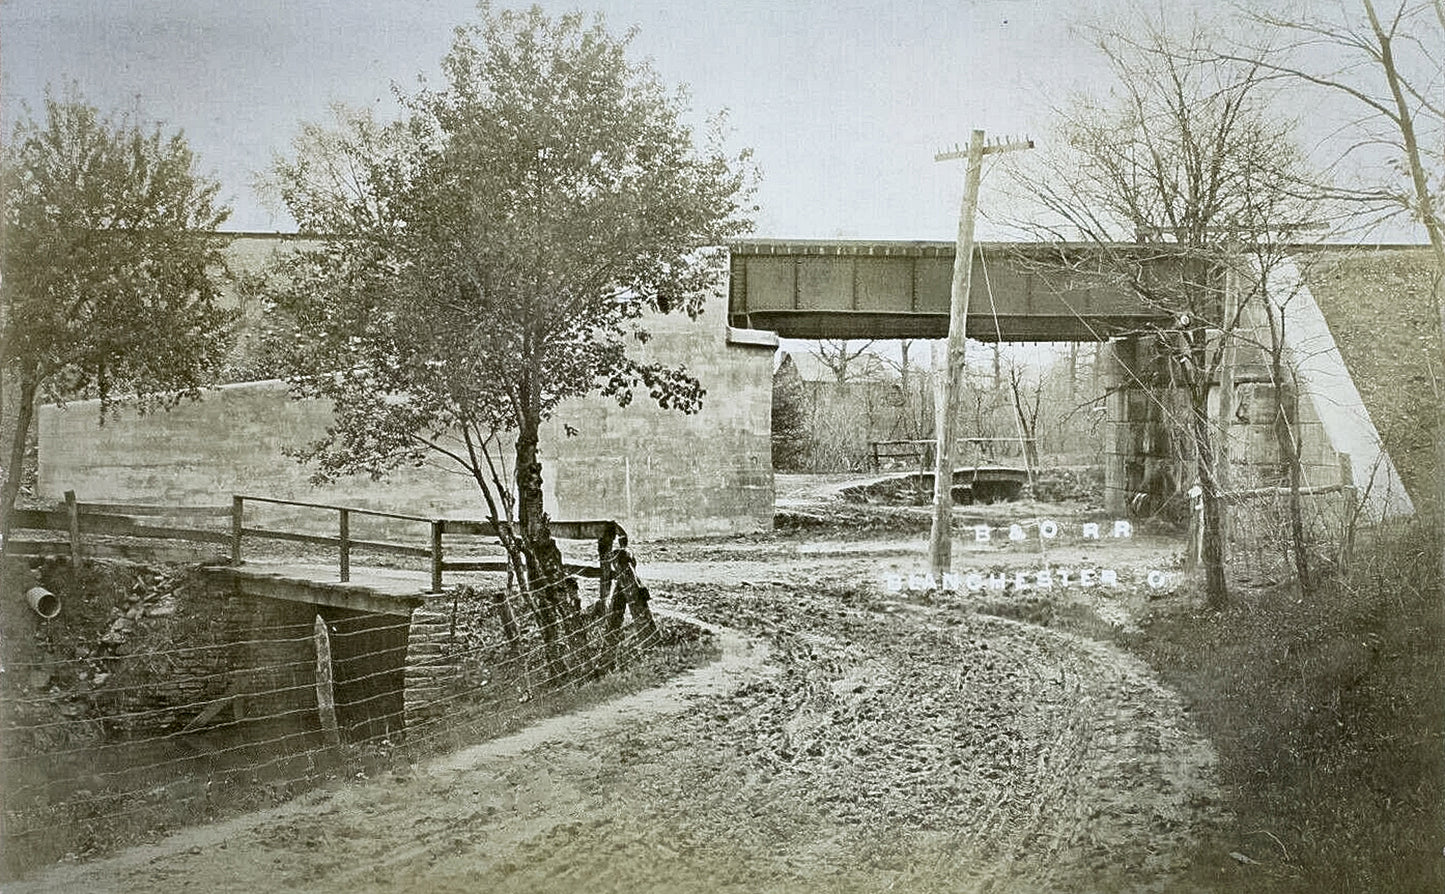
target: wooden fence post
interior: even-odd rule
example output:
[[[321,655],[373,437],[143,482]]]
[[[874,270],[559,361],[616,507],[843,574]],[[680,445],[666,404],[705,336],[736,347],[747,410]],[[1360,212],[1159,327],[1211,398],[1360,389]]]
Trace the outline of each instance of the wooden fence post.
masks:
[[[350,578],[350,568],[349,557],[350,547],[349,510],[345,508],[339,508],[339,581],[348,582]]]
[[[243,510],[244,498],[239,495],[233,495],[232,502],[232,514],[231,519],[232,523],[231,540],[231,565],[237,565],[241,564],[241,546],[243,523]]]
[[[1185,569],[1192,571],[1197,570],[1202,564],[1203,534],[1203,502],[1202,489],[1197,485],[1193,485],[1187,493],[1190,502],[1185,561]]]
[[[64,495],[67,512],[71,552],[72,568],[79,568],[82,553],[80,541],[79,514],[75,491],[67,490]]]
[[[436,593],[442,592],[442,567],[443,563],[442,544],[443,520],[431,520],[431,575],[432,581],[431,592]]]
[[[597,546],[599,569],[599,602],[606,608],[612,590],[613,580],[612,555],[616,536],[616,524],[606,524],[597,541]]]

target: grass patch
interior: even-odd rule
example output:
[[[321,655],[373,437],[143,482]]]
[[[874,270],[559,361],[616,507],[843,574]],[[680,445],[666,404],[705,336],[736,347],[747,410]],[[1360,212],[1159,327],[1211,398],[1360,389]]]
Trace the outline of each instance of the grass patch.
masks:
[[[1377,541],[1344,578],[1302,595],[1290,586],[1236,591],[1234,604],[1220,613],[1164,606],[1146,620],[1141,633],[1120,638],[1186,698],[1219,754],[1221,780],[1234,821],[1201,845],[1189,881],[1208,890],[1371,892],[1440,892],[1445,883],[1445,700],[1439,685],[1445,677],[1445,637],[1434,539],[1411,527]]]

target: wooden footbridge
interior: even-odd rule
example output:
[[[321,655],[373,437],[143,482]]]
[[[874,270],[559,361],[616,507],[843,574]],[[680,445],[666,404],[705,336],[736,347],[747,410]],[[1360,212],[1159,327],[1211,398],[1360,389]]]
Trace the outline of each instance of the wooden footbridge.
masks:
[[[16,511],[4,549],[7,556],[69,556],[74,564],[90,556],[200,563],[207,583],[202,601],[191,605],[225,632],[227,689],[192,717],[180,732],[189,733],[219,723],[246,742],[306,741],[326,729],[328,710],[335,712],[330,727],[351,742],[392,739],[448,711],[448,684],[462,673],[454,632],[455,602],[435,597],[458,575],[506,572],[509,567],[498,546],[483,542],[499,533],[492,521],[432,517],[252,495],[234,495],[228,505],[186,506],[80,503],[72,492],[53,509]],[[624,529],[614,521],[552,522],[569,576],[596,578],[598,600],[590,617],[605,629],[602,640],[616,644],[626,611],[645,640],[656,636],[644,588],[636,579]],[[517,630],[509,609],[501,608],[501,625]],[[32,604],[44,619],[62,610],[63,593],[48,614]],[[391,567],[398,560],[411,563],[411,568]]]

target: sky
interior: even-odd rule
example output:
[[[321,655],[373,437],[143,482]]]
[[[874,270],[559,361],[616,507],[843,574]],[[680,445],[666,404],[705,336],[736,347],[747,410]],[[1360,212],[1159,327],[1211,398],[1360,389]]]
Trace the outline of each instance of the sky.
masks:
[[[752,147],[761,173],[757,234],[765,237],[952,239],[956,232],[964,164],[934,162],[933,153],[966,141],[973,127],[998,135],[1028,134],[1045,125],[1047,104],[1096,65],[1086,44],[1070,37],[1069,18],[1056,3],[1027,0],[893,0],[790,0],[696,3],[689,0],[593,0],[584,4],[542,2],[547,11],[599,10],[614,33],[636,25],[635,54],[649,58],[666,83],[688,85],[696,120],[727,109],[733,148]],[[291,230],[285,211],[267,208],[252,188],[255,176],[288,146],[302,120],[325,120],[331,100],[393,111],[392,84],[414,90],[419,74],[436,80],[455,25],[477,18],[471,0],[0,0],[0,113],[8,129],[22,103],[39,110],[46,88],[76,83],[85,99],[104,109],[124,109],[184,130],[206,171],[219,179],[234,211],[226,229],[254,231]]]
[[[752,147],[761,175],[756,236],[776,238],[952,239],[956,236],[964,163],[934,161],[934,153],[966,142],[974,127],[993,135],[1046,138],[1053,119],[1049,112],[1080,86],[1104,84],[1105,66],[1080,25],[1116,17],[1127,2],[1139,2],[1176,20],[1225,16],[1230,0],[710,0],[545,0],[539,4],[553,14],[577,8],[601,13],[614,33],[635,26],[634,55],[648,58],[666,83],[689,86],[696,125],[720,109],[728,112],[731,148]],[[205,171],[219,179],[233,212],[227,230],[290,231],[295,225],[282,209],[268,208],[253,188],[256,176],[289,147],[301,121],[326,121],[333,100],[394,114],[393,84],[414,91],[421,75],[436,81],[456,24],[478,19],[474,0],[0,0],[0,124],[6,131],[26,104],[38,111],[46,89],[75,84],[87,100],[103,109],[129,111],[185,132]],[[1001,200],[985,174],[978,238],[1007,237],[989,218]],[[1318,130],[1330,116],[1314,104],[1299,114]],[[1418,236],[1405,229],[1383,237],[1413,242]]]

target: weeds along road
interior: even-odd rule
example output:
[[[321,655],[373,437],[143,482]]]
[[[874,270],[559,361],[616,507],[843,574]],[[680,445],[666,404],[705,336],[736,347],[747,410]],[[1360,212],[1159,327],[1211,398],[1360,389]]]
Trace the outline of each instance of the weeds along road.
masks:
[[[397,774],[311,794],[279,809],[181,833],[153,846],[91,864],[63,866],[5,891],[103,891],[511,892],[1167,890],[1194,836],[1217,819],[1212,752],[1173,694],[1160,687],[1143,666],[1115,649],[1073,633],[980,612],[960,598],[920,604],[877,584],[878,567],[905,566],[916,557],[915,535],[890,538],[873,530],[865,539],[844,535],[665,545],[643,551],[643,566],[661,603],[726,628],[724,660],[670,684]],[[1157,563],[1170,545],[1134,544],[1120,562]],[[995,561],[1031,569],[1039,558],[1022,553]],[[1127,599],[1114,607],[1127,624]]]

